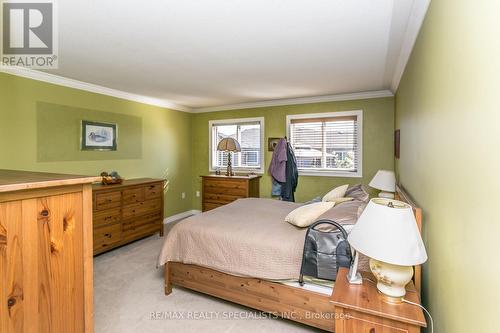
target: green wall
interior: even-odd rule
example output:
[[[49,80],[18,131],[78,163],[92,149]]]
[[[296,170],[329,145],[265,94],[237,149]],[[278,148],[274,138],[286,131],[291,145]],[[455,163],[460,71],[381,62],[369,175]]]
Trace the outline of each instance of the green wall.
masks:
[[[283,137],[286,132],[286,115],[354,110],[363,110],[363,178],[346,178],[302,176],[299,181],[297,201],[306,201],[323,194],[335,186],[347,183],[353,184],[361,182],[367,184],[378,169],[393,169],[394,98],[387,98],[272,107],[192,114],[147,105],[107,96],[0,73],[0,168],[95,175],[103,171],[116,170],[126,178],[145,177],[163,177],[168,179],[168,188],[166,194],[166,216],[201,207],[201,199],[193,194],[201,189],[200,175],[208,174],[208,121],[212,120],[263,116],[265,120],[265,141],[269,137]],[[81,119],[118,123],[119,148],[117,152],[85,152],[78,149]],[[266,173],[261,181],[261,196],[269,198],[271,189],[271,177]],[[265,151],[265,169],[267,169],[273,153]],[[186,192],[186,199],[181,199],[181,192]]]
[[[37,138],[37,162],[92,160],[142,159],[142,117],[110,112],[106,112],[44,102],[36,102]],[[82,133],[82,120],[116,124],[117,140],[117,150],[104,152],[100,151],[81,151],[82,137],[76,134]]]
[[[208,124],[210,120],[230,119],[254,117],[265,117],[265,174],[261,180],[261,197],[270,197],[271,189],[271,178],[267,171],[273,153],[267,151],[267,138],[272,137],[282,137],[286,135],[286,115],[294,114],[315,113],[354,110],[363,110],[363,178],[348,178],[309,176],[300,176],[295,200],[302,202],[307,201],[319,195],[323,195],[334,187],[343,184],[368,183],[374,175],[378,169],[394,169],[393,145],[394,129],[394,98],[379,98],[375,99],[310,104],[268,107],[194,114],[192,122],[192,133],[193,147],[192,152],[193,166],[193,193],[201,190],[201,180],[199,176],[209,174],[209,128]],[[193,208],[201,209],[201,199],[193,195]]]
[[[186,211],[191,209],[191,156],[189,148],[191,144],[191,114],[120,99],[0,73],[0,168],[11,169],[97,175],[104,170],[108,171],[115,170],[126,178],[147,177],[165,177],[168,181],[165,206],[167,216]],[[86,114],[96,120],[115,120],[125,128],[130,127],[139,119],[142,127],[141,147],[135,147],[133,142],[120,141],[120,128],[118,152],[81,152],[76,149],[80,133],[78,123],[75,127],[75,114],[81,115],[82,109],[90,109]],[[38,148],[37,137],[40,123],[45,126],[52,126],[55,132],[63,131],[66,142],[59,144],[48,138],[42,139],[49,142],[41,152]],[[56,104],[51,112],[42,113],[43,119],[37,116],[37,103],[40,110],[40,102]],[[57,108],[76,113],[64,116],[57,112]],[[72,149],[67,157],[68,141]],[[186,192],[186,199],[181,199],[181,192]],[[53,133],[56,138],[61,137],[60,133]],[[132,132],[137,134],[137,128]]]
[[[500,221],[495,210],[498,205],[500,150],[500,119],[499,102],[500,44],[499,1],[440,0],[432,2],[425,22],[396,96],[396,127],[401,129],[401,159],[396,163],[400,181],[424,210],[424,236],[429,258],[423,269],[424,304],[428,306],[435,319],[435,332],[474,333],[498,332],[498,279],[500,268],[497,252],[500,236]]]

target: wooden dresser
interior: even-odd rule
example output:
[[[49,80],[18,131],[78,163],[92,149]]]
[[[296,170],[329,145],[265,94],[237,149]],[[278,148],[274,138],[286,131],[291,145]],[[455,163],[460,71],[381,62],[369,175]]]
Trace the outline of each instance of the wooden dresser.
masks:
[[[260,197],[260,189],[259,184],[261,176],[256,175],[244,176],[233,176],[229,177],[224,175],[211,175],[207,176],[202,176],[202,210],[207,211],[232,202],[241,198],[256,197]]]
[[[25,332],[88,333],[93,332],[93,307],[92,234],[92,192],[91,183],[99,179],[95,177],[88,177],[18,171],[0,170],[0,332],[5,333]]]
[[[139,179],[124,180],[123,184],[115,185],[94,184],[93,189],[93,202],[94,216],[93,220],[94,236],[94,256],[117,247],[159,232],[163,237],[164,197],[163,192],[164,180],[158,179],[143,178]]]

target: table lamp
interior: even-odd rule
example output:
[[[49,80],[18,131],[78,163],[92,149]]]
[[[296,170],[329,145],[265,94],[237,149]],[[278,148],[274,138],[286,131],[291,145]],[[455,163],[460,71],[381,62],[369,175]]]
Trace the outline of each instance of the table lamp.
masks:
[[[406,293],[405,287],[413,277],[413,266],[424,263],[427,259],[426,251],[411,206],[403,202],[384,198],[375,198],[370,201],[355,225],[348,237],[349,244],[358,252],[370,257],[370,268],[377,280],[377,287],[380,292],[385,295],[387,300],[396,302],[401,301]]]
[[[396,180],[394,171],[384,170],[379,170],[373,178],[369,184],[369,186],[376,189],[381,190],[378,196],[382,198],[394,199],[394,195],[396,183]]]
[[[239,142],[235,139],[230,137],[226,137],[221,140],[218,144],[217,149],[219,151],[228,152],[228,159],[226,176],[234,176],[234,174],[232,168],[232,152],[241,152],[241,148]]]

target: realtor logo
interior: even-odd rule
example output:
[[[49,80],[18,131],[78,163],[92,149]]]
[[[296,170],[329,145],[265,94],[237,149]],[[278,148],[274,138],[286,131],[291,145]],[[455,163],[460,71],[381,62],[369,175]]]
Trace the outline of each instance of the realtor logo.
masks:
[[[35,68],[57,68],[57,30],[54,0],[47,0],[41,1],[32,0],[29,2],[22,2],[18,0],[11,0],[1,1],[2,5],[2,37],[1,63],[5,66],[19,66]]]

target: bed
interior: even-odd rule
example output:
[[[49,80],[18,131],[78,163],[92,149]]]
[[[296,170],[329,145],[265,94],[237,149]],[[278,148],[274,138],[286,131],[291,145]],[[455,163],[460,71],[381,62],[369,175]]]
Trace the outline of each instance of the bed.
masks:
[[[176,285],[240,304],[278,316],[332,332],[334,331],[334,309],[330,302],[332,291],[303,287],[294,284],[299,274],[306,229],[300,229],[284,222],[284,217],[301,204],[281,202],[275,200],[250,198],[238,200],[233,203],[199,215],[188,218],[174,227],[167,237],[159,258],[159,265],[164,265],[165,283],[165,295],[172,293],[172,286]],[[420,228],[421,224],[421,211],[411,201],[408,196],[402,189],[398,189],[398,198],[412,205]],[[415,285],[420,291],[420,267],[415,269]],[[341,209],[342,204],[336,208]]]

